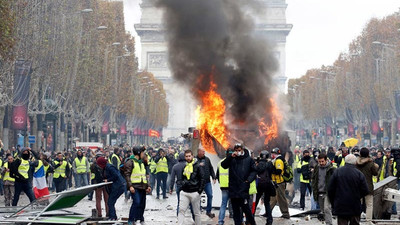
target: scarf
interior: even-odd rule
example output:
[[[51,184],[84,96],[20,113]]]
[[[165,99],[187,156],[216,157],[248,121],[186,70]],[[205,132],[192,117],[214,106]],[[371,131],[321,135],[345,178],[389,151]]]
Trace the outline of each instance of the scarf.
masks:
[[[186,176],[189,181],[190,179],[190,177],[193,172],[193,168],[194,160],[191,161],[193,162],[188,163],[187,162],[183,172],[183,175]]]

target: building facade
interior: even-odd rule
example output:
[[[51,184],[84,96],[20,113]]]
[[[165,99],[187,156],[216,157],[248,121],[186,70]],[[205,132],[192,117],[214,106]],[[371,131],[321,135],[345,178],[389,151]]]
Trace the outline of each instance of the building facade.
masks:
[[[185,87],[174,80],[168,65],[167,43],[164,37],[163,20],[163,11],[155,6],[155,0],[144,0],[141,4],[142,16],[139,24],[134,25],[136,30],[141,39],[141,69],[153,73],[155,77],[163,82],[167,95],[167,101],[170,106],[168,127],[163,130],[163,138],[178,137],[181,133],[186,133],[188,128],[194,125],[194,119],[195,103],[189,92]],[[293,25],[286,24],[286,11],[287,5],[285,0],[259,0],[263,7],[262,12],[256,17],[257,31],[258,34],[266,37],[274,48],[273,52],[279,62],[279,69],[275,76],[275,81],[278,85],[278,89],[282,92],[285,92],[287,78],[285,74],[286,58],[285,52],[286,38],[290,31]]]

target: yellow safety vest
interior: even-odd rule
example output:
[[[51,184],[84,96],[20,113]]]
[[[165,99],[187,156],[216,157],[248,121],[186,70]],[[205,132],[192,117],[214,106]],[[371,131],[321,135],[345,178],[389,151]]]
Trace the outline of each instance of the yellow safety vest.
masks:
[[[118,155],[117,157],[117,155],[113,153],[110,159],[109,157],[109,163],[113,165],[112,162],[112,160],[115,156],[117,159],[117,169],[121,168],[120,167],[121,161],[119,157]]]
[[[300,182],[305,183],[310,183],[310,180],[307,180],[303,179],[303,175],[304,174],[300,173]],[[301,161],[300,165],[299,163],[297,168],[301,169],[303,165],[304,166],[309,164],[309,162],[303,161]]]
[[[10,177],[10,172],[5,172],[3,180],[6,181],[6,180],[14,182],[15,180],[14,178]],[[8,169],[8,162],[5,162],[3,166],[4,168]]]
[[[18,172],[26,179],[28,179],[29,175],[28,176],[29,166],[29,161],[27,160],[21,159],[21,163],[18,168]]]
[[[294,164],[293,168],[297,168],[298,165],[301,159],[299,155],[295,155]]]
[[[63,161],[61,165],[55,169],[54,173],[53,178],[59,178],[60,176],[64,178],[66,177],[66,170],[67,162],[65,161]],[[57,161],[55,161],[55,165],[57,165],[60,163]]]
[[[343,155],[341,154],[338,156],[341,157],[341,162],[339,166],[340,167],[344,166],[345,164],[345,157],[341,156]]]
[[[229,169],[226,169],[221,166],[221,164],[225,159],[225,158],[221,160],[218,165],[219,171],[219,179],[220,187],[223,188],[228,188],[229,186]]]
[[[160,172],[163,172],[168,173],[168,166],[166,157],[163,157],[163,158],[159,160],[156,166],[156,174]]]
[[[143,163],[140,163],[140,164],[134,160],[134,162],[133,160],[134,166],[131,173],[130,180],[131,178],[131,183],[136,184],[145,183],[146,185],[147,181],[146,176],[146,171],[145,167]]]
[[[275,169],[280,169],[282,171],[281,174],[273,174],[271,175],[272,181],[273,181],[278,184],[283,183],[284,181],[283,177],[282,176],[284,172],[284,161],[283,163],[282,159],[277,159],[274,161],[274,165]]]
[[[249,193],[250,195],[257,194],[256,180],[254,180],[254,181],[250,183]]]
[[[86,157],[83,156],[80,162],[78,157],[75,158],[75,160],[76,171],[79,175],[80,174],[88,172],[86,170]]]
[[[45,173],[46,175],[48,170],[50,166],[51,165],[46,165],[48,166],[44,166]]]
[[[43,163],[40,159],[38,162],[38,166],[36,166],[34,172],[36,173],[43,165]]]
[[[3,162],[1,158],[0,161],[0,165],[3,165]],[[0,180],[2,178],[2,174],[0,172]],[[0,147],[0,149],[1,149],[1,148]]]
[[[387,161],[388,161],[386,156],[384,156],[382,165],[381,170],[379,176],[379,181],[383,180],[385,177],[386,167]]]
[[[95,178],[95,173],[91,173],[91,180],[94,180]]]
[[[393,176],[397,176],[397,164],[395,161],[393,164]]]
[[[155,173],[157,165],[153,159],[151,159],[149,165],[150,171],[151,173]]]

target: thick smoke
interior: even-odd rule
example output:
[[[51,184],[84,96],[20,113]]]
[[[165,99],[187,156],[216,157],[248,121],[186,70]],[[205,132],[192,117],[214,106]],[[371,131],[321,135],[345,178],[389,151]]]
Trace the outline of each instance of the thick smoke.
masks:
[[[249,1],[239,0],[162,0],[157,4],[165,10],[165,21],[166,31],[169,47],[169,61],[175,79],[190,87],[197,98],[196,93],[208,91],[211,79],[218,85],[218,91],[226,102],[228,114],[232,117],[233,123],[248,126],[255,126],[261,117],[265,117],[269,107],[269,99],[271,95],[272,83],[272,74],[275,70],[277,64],[266,41],[254,32],[254,24],[249,10],[244,13],[243,8],[250,9]]]

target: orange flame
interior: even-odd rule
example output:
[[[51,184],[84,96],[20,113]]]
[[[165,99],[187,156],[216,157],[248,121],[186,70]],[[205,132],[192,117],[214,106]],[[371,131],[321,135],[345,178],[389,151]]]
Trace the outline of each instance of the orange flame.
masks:
[[[201,105],[197,106],[196,113],[196,126],[200,131],[201,137],[201,141],[202,145],[207,152],[215,154],[216,152],[212,141],[209,135],[213,136],[224,148],[229,148],[229,143],[227,139],[227,128],[224,122],[225,110],[225,103],[220,94],[216,93],[217,85],[211,80],[209,90],[205,92],[199,92],[201,99]]]
[[[279,124],[282,120],[282,116],[276,103],[272,98],[270,98],[271,108],[270,115],[271,121],[269,121],[269,123],[265,121],[265,118],[261,118],[260,122],[259,123],[259,133],[260,137],[265,137],[264,144],[266,145],[273,139],[278,137],[279,135]]]

